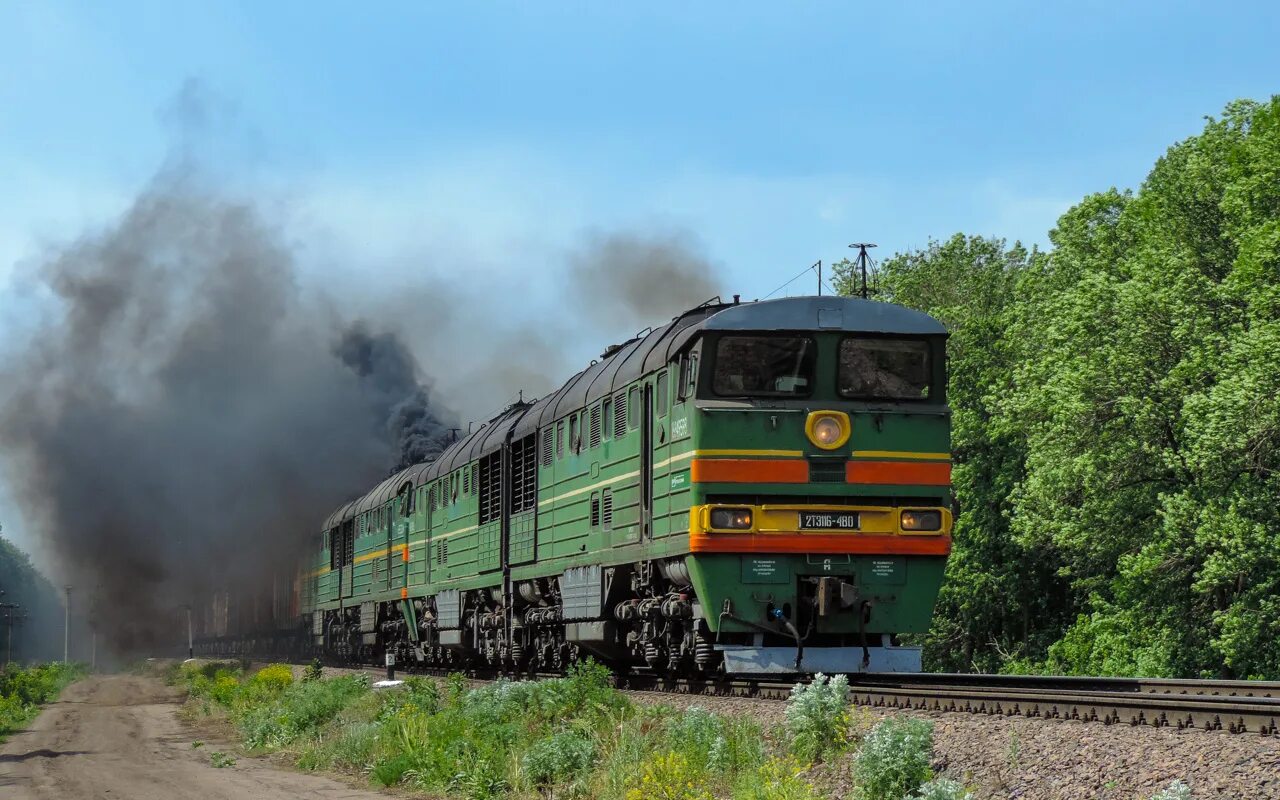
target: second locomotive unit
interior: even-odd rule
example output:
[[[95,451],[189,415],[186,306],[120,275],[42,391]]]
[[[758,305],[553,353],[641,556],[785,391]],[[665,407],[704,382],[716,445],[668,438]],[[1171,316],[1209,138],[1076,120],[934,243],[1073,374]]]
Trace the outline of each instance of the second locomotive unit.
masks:
[[[920,670],[919,649],[899,646],[898,636],[927,630],[950,548],[950,456],[943,325],[923,313],[886,303],[835,297],[802,297],[751,303],[707,303],[603,353],[602,357],[540,401],[515,404],[433,460],[404,470],[328,516],[301,594],[309,647],[332,657],[379,662],[388,655],[408,665],[555,672],[588,655],[619,670],[640,669],[666,674],[898,671]]]

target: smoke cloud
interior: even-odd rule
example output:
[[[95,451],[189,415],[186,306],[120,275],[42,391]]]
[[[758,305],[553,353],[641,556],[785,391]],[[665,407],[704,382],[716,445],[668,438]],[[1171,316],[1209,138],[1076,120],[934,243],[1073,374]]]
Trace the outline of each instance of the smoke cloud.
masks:
[[[265,205],[209,179],[190,156],[190,124],[205,125],[209,105],[189,86],[175,104],[182,152],[170,159],[115,223],[48,250],[25,277],[37,286],[42,323],[0,368],[6,394],[0,412],[0,440],[9,487],[62,582],[75,586],[76,603],[120,653],[146,653],[172,647],[180,606],[222,592],[259,596],[316,549],[324,515],[400,467],[435,458],[451,439],[448,430],[497,409],[523,389],[527,398],[555,388],[603,346],[714,296],[720,278],[693,238],[685,234],[593,233],[566,256],[568,270],[541,279],[569,283],[549,309],[525,308],[520,319],[506,319],[487,304],[485,283],[463,265],[449,265],[457,282],[421,288],[398,286],[394,297],[330,297],[303,284],[295,245]],[[400,319],[412,332],[383,329],[368,320]],[[468,416],[461,419],[436,398],[444,395]],[[588,313],[565,315],[565,296]],[[360,307],[363,321],[338,311]],[[414,354],[427,359],[432,384]]]
[[[88,598],[98,625],[126,651],[174,640],[171,628],[178,605],[216,590],[258,587],[289,570],[313,545],[322,515],[398,466],[438,454],[453,416],[433,406],[410,350],[391,332],[343,322],[325,301],[299,290],[292,254],[280,230],[253,206],[208,189],[182,165],[170,165],[157,176],[115,225],[53,251],[37,273],[54,300],[51,316],[2,376],[12,391],[0,413],[0,431],[13,491],[79,598]]]
[[[584,307],[598,326],[626,325],[628,333],[648,325],[657,324],[714,296],[720,288],[719,272],[705,256],[693,236],[682,232],[669,232],[646,235],[629,232],[595,233],[589,235],[584,245],[570,255],[570,279],[582,298]]]

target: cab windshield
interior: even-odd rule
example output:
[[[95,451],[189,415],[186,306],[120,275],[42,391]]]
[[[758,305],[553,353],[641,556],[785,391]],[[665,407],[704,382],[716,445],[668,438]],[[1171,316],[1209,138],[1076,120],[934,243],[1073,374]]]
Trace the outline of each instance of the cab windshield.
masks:
[[[812,338],[797,336],[744,335],[731,335],[720,338],[717,344],[712,386],[715,395],[736,397],[751,396],[785,397],[806,396],[811,393],[816,361],[816,347]]]
[[[916,400],[928,398],[931,373],[928,342],[919,340],[870,339],[847,338],[840,345],[838,385],[840,393],[843,397],[900,400]]]

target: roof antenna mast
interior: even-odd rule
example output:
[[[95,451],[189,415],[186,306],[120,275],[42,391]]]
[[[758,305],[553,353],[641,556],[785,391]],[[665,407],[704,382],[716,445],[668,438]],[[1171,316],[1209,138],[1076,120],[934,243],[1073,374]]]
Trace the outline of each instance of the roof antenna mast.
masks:
[[[860,296],[864,299],[868,299],[868,268],[869,256],[867,250],[878,246],[874,243],[853,243],[848,245],[849,248],[857,248],[859,253],[855,260],[860,270],[861,280]]]

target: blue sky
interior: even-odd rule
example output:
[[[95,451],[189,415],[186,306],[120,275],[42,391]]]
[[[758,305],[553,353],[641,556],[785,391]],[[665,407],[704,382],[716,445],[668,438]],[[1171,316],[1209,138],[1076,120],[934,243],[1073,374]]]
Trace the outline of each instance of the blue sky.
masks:
[[[196,80],[233,112],[235,133],[204,142],[205,155],[244,185],[285,206],[309,276],[337,287],[357,285],[374,264],[383,275],[406,276],[462,264],[482,277],[514,276],[552,285],[565,250],[591,230],[685,231],[721,269],[727,290],[760,297],[813,261],[841,258],[849,241],[877,240],[883,254],[962,231],[1044,244],[1055,217],[1089,191],[1137,185],[1164,147],[1195,132],[1233,97],[1266,97],[1280,88],[1280,5],[1273,3],[847,3],[384,3],[0,2],[0,279],[49,245],[111,221],[152,175],[173,144],[174,128],[163,112],[187,80]],[[13,311],[13,297],[0,296],[0,314]]]

